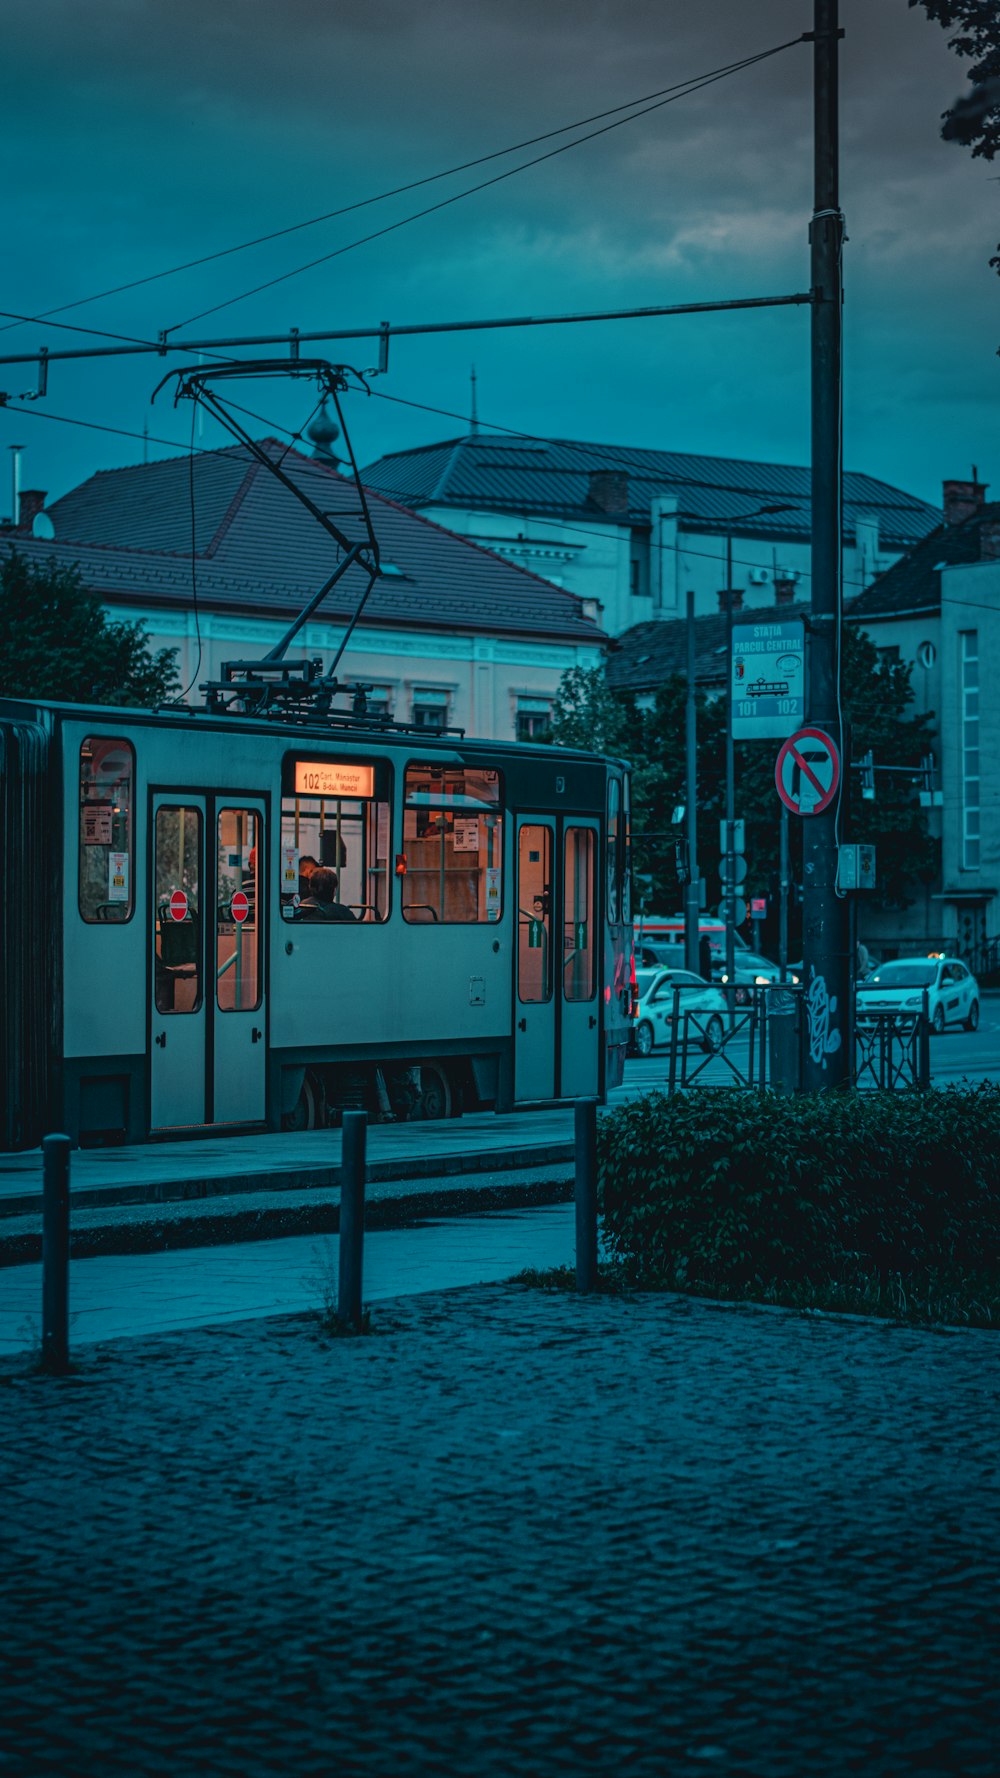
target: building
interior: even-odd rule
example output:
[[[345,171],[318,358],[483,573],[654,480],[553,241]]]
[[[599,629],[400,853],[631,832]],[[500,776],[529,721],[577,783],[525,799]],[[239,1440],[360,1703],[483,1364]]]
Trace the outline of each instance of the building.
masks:
[[[802,467],[570,441],[484,435],[475,429],[463,437],[386,455],[363,471],[367,483],[577,594],[611,635],[620,636],[639,623],[684,615],[687,588],[694,587],[698,615],[717,610],[720,588],[737,587],[747,608],[772,606],[780,585],[808,598],[810,581],[810,470]],[[860,591],[940,524],[940,513],[928,504],[868,475],[848,471],[844,478],[844,582],[849,594]]]
[[[925,917],[915,908],[906,935],[912,947],[938,944],[969,958],[974,969],[985,974],[997,969],[1000,935],[1000,711],[987,694],[995,665],[1000,672],[1000,503],[986,501],[987,486],[973,473],[972,480],[944,482],[944,523],[888,570],[851,605],[849,621],[861,623],[881,651],[911,667],[916,707],[937,714],[937,755],[942,806],[940,812],[941,882],[933,891]]]
[[[199,683],[219,677],[223,660],[257,658],[272,648],[336,565],[336,545],[289,491],[241,446],[98,473],[45,509],[44,493],[22,493],[18,530],[5,533],[27,557],[77,565],[117,619],[145,621],[152,647],[177,647],[179,675],[189,701],[197,701]],[[398,719],[425,727],[459,726],[475,736],[508,740],[535,736],[545,725],[554,693],[566,669],[599,665],[608,639],[575,594],[374,492],[370,503],[383,566],[340,669],[341,678],[369,685],[369,702]],[[266,440],[265,450],[349,536],[361,534],[355,486],[332,466]],[[328,670],[367,579],[354,565],[295,640],[290,654],[321,657]]]

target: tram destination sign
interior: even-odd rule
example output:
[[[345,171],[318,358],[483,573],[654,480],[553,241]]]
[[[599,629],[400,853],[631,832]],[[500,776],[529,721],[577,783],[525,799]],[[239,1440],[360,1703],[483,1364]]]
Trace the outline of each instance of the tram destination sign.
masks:
[[[802,619],[787,619],[768,622],[733,624],[731,654],[732,731],[735,739],[788,738],[805,721],[805,633]]]
[[[352,761],[317,761],[295,760],[294,794],[338,798],[371,799],[374,795],[374,766]]]

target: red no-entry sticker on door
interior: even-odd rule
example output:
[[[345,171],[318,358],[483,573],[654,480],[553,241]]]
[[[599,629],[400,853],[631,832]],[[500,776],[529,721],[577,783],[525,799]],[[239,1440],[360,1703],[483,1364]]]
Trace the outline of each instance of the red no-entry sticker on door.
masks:
[[[188,899],[186,894],[183,890],[175,889],[171,894],[169,902],[169,915],[175,921],[182,921],[188,916]]]
[[[241,924],[247,919],[249,912],[249,901],[245,891],[239,890],[232,895],[230,906],[232,917],[235,923]]]

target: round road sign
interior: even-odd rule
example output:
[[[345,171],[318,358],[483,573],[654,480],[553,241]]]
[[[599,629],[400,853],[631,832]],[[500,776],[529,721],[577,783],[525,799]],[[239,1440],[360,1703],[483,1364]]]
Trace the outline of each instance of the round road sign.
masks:
[[[188,901],[186,893],[182,890],[176,888],[171,894],[169,901],[169,914],[172,920],[179,922],[185,920],[188,914]]]
[[[816,727],[807,727],[796,732],[780,749],[775,767],[775,782],[780,799],[790,811],[804,816],[822,813],[834,799],[840,780],[840,756],[836,744],[826,732]]]
[[[230,906],[231,913],[234,923],[241,924],[247,919],[249,912],[249,901],[245,892],[237,889],[232,896]]]

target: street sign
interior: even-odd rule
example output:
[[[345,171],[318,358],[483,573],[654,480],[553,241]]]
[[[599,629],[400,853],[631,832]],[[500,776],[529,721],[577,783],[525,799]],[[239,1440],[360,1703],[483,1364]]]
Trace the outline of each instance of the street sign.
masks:
[[[237,924],[241,924],[247,919],[249,912],[249,901],[245,891],[239,890],[232,895],[230,908],[233,921]]]
[[[747,874],[747,865],[745,857],[741,854],[735,854],[729,862],[724,857],[720,865],[720,877],[724,887],[730,884],[735,888],[745,881]]]
[[[775,782],[780,799],[790,811],[804,816],[822,813],[831,803],[836,793],[840,778],[840,756],[836,744],[824,730],[811,727],[801,729],[785,742],[778,754],[775,771]]]
[[[787,619],[775,622],[733,624],[730,661],[733,737],[744,740],[788,737],[805,720],[805,633],[802,619]]]
[[[766,917],[767,911],[767,901],[766,897],[752,897],[750,903],[750,913],[752,919],[762,919]]]
[[[738,896],[733,898],[732,902],[724,901],[720,903],[717,910],[719,919],[725,921],[729,916],[730,906],[732,910],[732,922],[735,927],[741,925],[746,919],[748,910],[745,900]]]
[[[735,818],[732,824],[732,850],[736,853],[742,853],[745,849],[745,818]],[[719,821],[720,838],[719,842],[720,852],[724,853],[728,850],[729,844],[727,833],[727,823],[724,818]]]
[[[174,889],[169,899],[169,914],[171,919],[178,922],[185,920],[188,914],[188,901],[186,893],[180,889]]]

